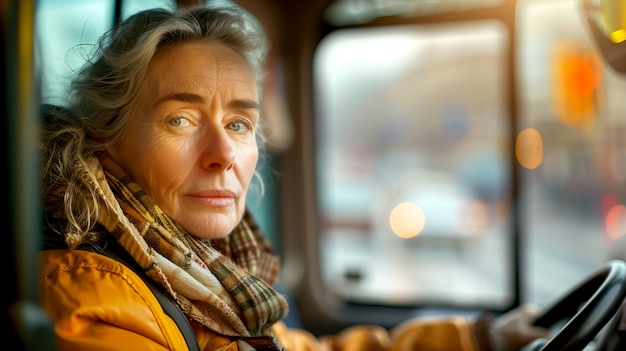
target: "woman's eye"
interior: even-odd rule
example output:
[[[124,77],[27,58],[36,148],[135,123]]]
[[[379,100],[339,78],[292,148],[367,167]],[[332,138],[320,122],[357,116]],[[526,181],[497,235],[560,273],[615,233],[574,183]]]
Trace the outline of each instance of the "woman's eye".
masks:
[[[235,121],[237,122],[233,122],[229,123],[227,127],[231,130],[233,131],[240,132],[246,131],[250,129],[248,125],[246,123],[239,121]]]
[[[171,126],[176,127],[182,127],[190,125],[190,124],[189,120],[183,117],[177,117],[172,119],[168,122]]]

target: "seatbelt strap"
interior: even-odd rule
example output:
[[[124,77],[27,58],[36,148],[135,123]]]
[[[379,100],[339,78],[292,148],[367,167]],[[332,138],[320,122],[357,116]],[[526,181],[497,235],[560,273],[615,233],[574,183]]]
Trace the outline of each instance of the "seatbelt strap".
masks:
[[[98,252],[123,264],[135,272],[146,284],[157,299],[165,312],[177,325],[183,336],[187,345],[189,351],[200,351],[194,332],[189,321],[169,294],[165,292],[163,288],[147,276],[143,270],[135,260],[113,240],[109,240],[104,250]]]

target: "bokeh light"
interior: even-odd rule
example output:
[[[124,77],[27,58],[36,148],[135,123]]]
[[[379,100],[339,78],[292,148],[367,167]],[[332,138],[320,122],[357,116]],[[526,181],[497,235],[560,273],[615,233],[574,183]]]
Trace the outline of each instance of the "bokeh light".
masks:
[[[617,194],[613,193],[608,193],[603,195],[601,201],[601,210],[604,221],[604,228],[607,238],[614,240],[623,236],[626,232],[626,208],[621,203]]]
[[[543,142],[540,132],[533,128],[527,128],[519,133],[516,140],[515,151],[515,155],[518,162],[524,167],[528,169],[535,169],[543,162]]]
[[[483,232],[488,225],[489,221],[489,211],[487,203],[481,199],[476,199],[470,202],[465,213],[460,219],[461,220],[458,224],[458,231],[462,234],[478,234]]]
[[[610,239],[617,239],[623,236],[626,232],[626,207],[620,204],[615,206],[611,208],[606,216],[605,224],[607,235]]]
[[[409,202],[403,202],[394,207],[390,214],[389,218],[390,226],[396,236],[403,238],[410,238],[419,234],[424,228],[426,220],[423,210],[416,204]]]
[[[593,50],[576,42],[563,41],[554,47],[554,105],[557,118],[565,125],[575,127],[588,132],[592,129],[599,110],[598,104],[602,101],[601,97],[602,75],[602,65],[601,60]]]

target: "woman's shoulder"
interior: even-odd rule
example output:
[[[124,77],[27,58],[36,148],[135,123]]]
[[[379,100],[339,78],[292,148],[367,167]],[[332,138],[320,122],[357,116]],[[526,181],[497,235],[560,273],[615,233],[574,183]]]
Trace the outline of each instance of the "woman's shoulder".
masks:
[[[48,249],[40,252],[40,262],[44,279],[51,278],[60,274],[71,275],[79,275],[84,278],[86,275],[97,274],[92,278],[100,277],[101,274],[108,274],[117,276],[122,280],[127,281],[131,285],[135,280],[142,281],[130,269],[120,262],[100,253],[88,250]],[[79,283],[78,281],[73,283]]]
[[[140,277],[128,267],[120,262],[99,253],[83,250],[56,250],[44,250],[40,253],[41,291],[44,299],[48,298],[58,306],[65,304],[64,308],[78,308],[90,304],[100,306],[102,310],[114,305],[118,310],[122,306],[141,306],[150,309],[154,306],[159,307],[158,301]],[[61,295],[68,295],[72,297],[63,299]],[[60,300],[62,304],[57,303]]]
[[[165,349],[172,349],[186,344],[175,323],[166,315],[157,299],[140,277],[130,268],[116,260],[98,253],[81,250],[45,250],[40,253],[41,277],[41,304],[54,323],[58,336],[62,336],[60,342],[64,344],[82,343],[97,340],[100,333],[111,333],[116,338],[106,338],[114,340],[118,337],[124,340],[141,344],[152,343]]]

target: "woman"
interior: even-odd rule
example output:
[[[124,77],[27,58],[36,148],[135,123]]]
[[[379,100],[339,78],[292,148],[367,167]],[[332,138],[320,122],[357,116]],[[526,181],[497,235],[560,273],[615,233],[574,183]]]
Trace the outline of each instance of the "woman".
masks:
[[[46,249],[42,253],[42,305],[54,322],[59,350],[182,350],[198,346],[202,350],[285,349],[289,350],[350,349],[373,350],[386,349],[475,350],[495,345],[492,331],[507,344],[513,339],[500,332],[507,328],[492,327],[482,318],[478,322],[457,318],[407,322],[390,333],[378,327],[360,326],[318,340],[305,331],[286,328],[281,321],[289,312],[285,299],[272,288],[278,276],[279,260],[246,210],[246,196],[259,157],[260,89],[267,44],[254,19],[237,6],[174,12],[155,10],[141,12],[124,21],[101,39],[99,49],[72,83],[67,107],[47,109],[43,133],[43,195],[46,213]],[[183,335],[186,329],[166,307],[158,292],[164,290],[193,332],[191,343]],[[515,337],[527,335],[515,329]]]

